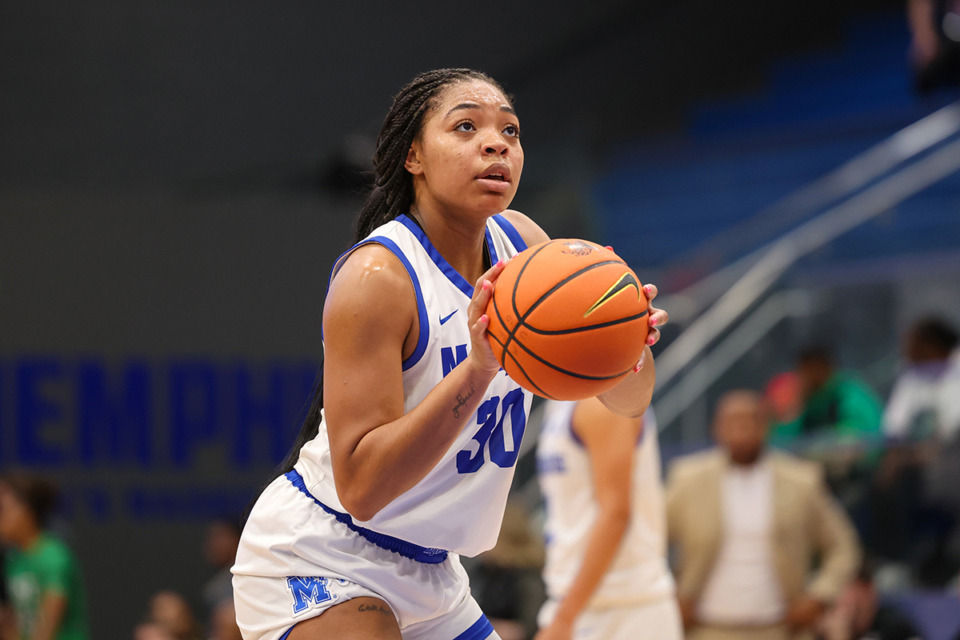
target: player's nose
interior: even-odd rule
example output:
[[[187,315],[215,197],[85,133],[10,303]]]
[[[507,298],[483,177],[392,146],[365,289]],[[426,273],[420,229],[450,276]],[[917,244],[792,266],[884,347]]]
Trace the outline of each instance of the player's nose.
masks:
[[[510,146],[498,135],[488,135],[482,142],[483,153],[487,155],[506,155]]]

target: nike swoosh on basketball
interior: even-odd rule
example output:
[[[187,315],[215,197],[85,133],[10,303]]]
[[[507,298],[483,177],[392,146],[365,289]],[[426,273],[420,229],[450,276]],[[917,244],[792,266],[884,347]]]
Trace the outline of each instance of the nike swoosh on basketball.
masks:
[[[615,296],[631,287],[635,287],[639,300],[640,292],[640,284],[636,279],[632,273],[628,272],[622,275],[613,286],[611,286],[584,314],[585,319],[590,315],[605,304]]]
[[[439,321],[441,326],[446,323],[459,309],[456,309],[448,315],[439,319]]]

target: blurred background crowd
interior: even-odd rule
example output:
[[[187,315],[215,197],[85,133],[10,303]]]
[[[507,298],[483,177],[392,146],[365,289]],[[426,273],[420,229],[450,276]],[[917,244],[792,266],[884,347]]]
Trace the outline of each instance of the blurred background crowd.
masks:
[[[515,95],[527,153],[516,205],[555,237],[586,237],[614,247],[644,280],[658,284],[671,321],[657,347],[659,428],[677,592],[690,633],[699,620],[735,615],[711,574],[712,560],[696,561],[702,532],[690,540],[688,484],[717,471],[709,456],[773,448],[810,462],[822,476],[786,465],[810,514],[775,504],[762,513],[780,552],[802,563],[790,570],[830,605],[796,609],[827,640],[862,637],[952,639],[960,632],[960,7],[948,0],[812,0],[804,3],[599,1],[584,7],[511,3],[508,17],[491,8],[461,14],[448,3],[7,3],[0,9],[0,537],[4,540],[1,633],[13,637],[18,605],[51,607],[63,624],[77,625],[69,638],[236,639],[228,574],[244,512],[292,441],[321,357],[320,318],[328,269],[347,243],[365,186],[375,132],[392,92],[422,69],[465,65],[489,72]],[[529,421],[513,497],[498,548],[470,562],[474,591],[505,639],[531,637],[543,597],[542,507],[535,476],[536,415]],[[759,516],[750,510],[725,513],[752,535]]]

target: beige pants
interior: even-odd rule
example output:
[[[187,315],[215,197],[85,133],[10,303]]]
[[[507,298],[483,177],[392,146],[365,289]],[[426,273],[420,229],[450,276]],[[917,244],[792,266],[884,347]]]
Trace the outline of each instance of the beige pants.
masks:
[[[686,631],[686,640],[812,640],[813,635],[808,632],[791,633],[785,625],[771,625],[756,627],[744,627],[726,626],[722,627],[699,625]]]

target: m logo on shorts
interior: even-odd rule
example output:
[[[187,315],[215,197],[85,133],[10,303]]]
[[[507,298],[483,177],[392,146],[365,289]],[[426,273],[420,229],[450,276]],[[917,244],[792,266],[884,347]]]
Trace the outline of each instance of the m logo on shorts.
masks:
[[[309,608],[311,604],[318,605],[331,600],[332,598],[327,588],[327,578],[321,577],[287,577],[287,585],[290,590],[294,600],[293,610],[294,614],[298,614]]]

